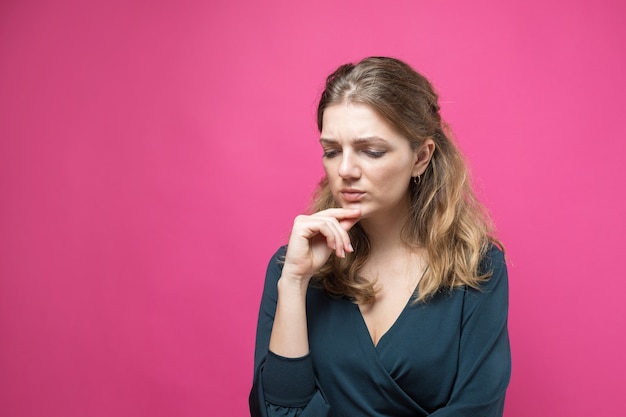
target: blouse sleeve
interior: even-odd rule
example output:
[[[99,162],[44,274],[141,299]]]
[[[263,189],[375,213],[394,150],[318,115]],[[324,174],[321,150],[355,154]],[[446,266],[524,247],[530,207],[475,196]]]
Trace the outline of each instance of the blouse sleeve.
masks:
[[[448,404],[444,407],[432,413],[430,417],[501,417],[503,412],[505,393],[510,379],[511,369],[510,349],[507,326],[508,304],[508,276],[503,253],[494,247],[489,252],[484,266],[493,270],[493,276],[483,285],[481,290],[467,290],[464,296],[463,317],[460,344],[460,353],[457,377]]]
[[[327,416],[329,407],[326,401],[316,386],[312,360],[310,355],[299,358],[284,358],[269,351],[269,341],[275,315],[278,296],[277,284],[282,271],[282,261],[287,249],[283,247],[274,254],[268,266],[263,294],[259,313],[256,337],[254,379],[249,398],[251,417],[306,417],[310,416],[321,417]]]

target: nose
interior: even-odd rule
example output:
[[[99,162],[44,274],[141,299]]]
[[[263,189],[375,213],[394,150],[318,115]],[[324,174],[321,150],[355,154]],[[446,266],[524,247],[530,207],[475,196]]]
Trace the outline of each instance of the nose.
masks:
[[[342,153],[342,158],[339,166],[338,173],[339,176],[344,179],[355,179],[359,178],[360,174],[360,170],[356,156],[350,151],[346,150]]]

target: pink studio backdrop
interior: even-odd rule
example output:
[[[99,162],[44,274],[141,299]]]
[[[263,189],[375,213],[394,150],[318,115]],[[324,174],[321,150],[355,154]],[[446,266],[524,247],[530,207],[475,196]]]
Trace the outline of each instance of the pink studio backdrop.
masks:
[[[625,415],[626,321],[623,238],[626,232],[625,178],[626,8],[620,1],[400,1],[378,2],[320,0],[315,2],[167,1],[111,0],[104,2],[3,0],[0,9],[0,415],[8,417],[45,416],[245,416],[251,378],[256,315],[267,259],[288,236],[292,218],[303,210],[322,172],[314,120],[315,104],[325,76],[339,64],[373,54],[402,57],[431,78],[441,94],[444,114],[471,162],[477,190],[491,210],[508,250],[511,294],[510,322],[514,367],[505,413],[506,417]]]

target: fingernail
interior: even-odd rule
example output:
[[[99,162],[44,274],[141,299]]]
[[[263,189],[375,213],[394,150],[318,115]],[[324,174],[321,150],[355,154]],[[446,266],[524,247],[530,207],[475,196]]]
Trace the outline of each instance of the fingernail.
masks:
[[[348,247],[349,252],[354,252],[354,250],[351,244],[349,242]]]

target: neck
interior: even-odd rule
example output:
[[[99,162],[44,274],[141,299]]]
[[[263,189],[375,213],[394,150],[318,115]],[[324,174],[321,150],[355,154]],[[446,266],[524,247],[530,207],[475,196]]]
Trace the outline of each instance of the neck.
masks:
[[[408,209],[403,216],[397,214],[393,216],[388,215],[381,218],[374,218],[362,219],[360,223],[368,238],[370,245],[370,254],[366,264],[361,271],[364,277],[372,282],[376,283],[378,289],[396,284],[389,283],[407,282],[409,290],[414,291],[427,265],[427,254],[425,248],[417,248],[402,240],[402,230],[408,218]],[[415,271],[421,271],[417,276]]]
[[[408,217],[408,210],[403,213],[394,213],[374,218],[362,219],[360,223],[367,235],[371,246],[371,253],[382,253],[396,250],[402,248],[407,248],[401,237],[402,231]]]

